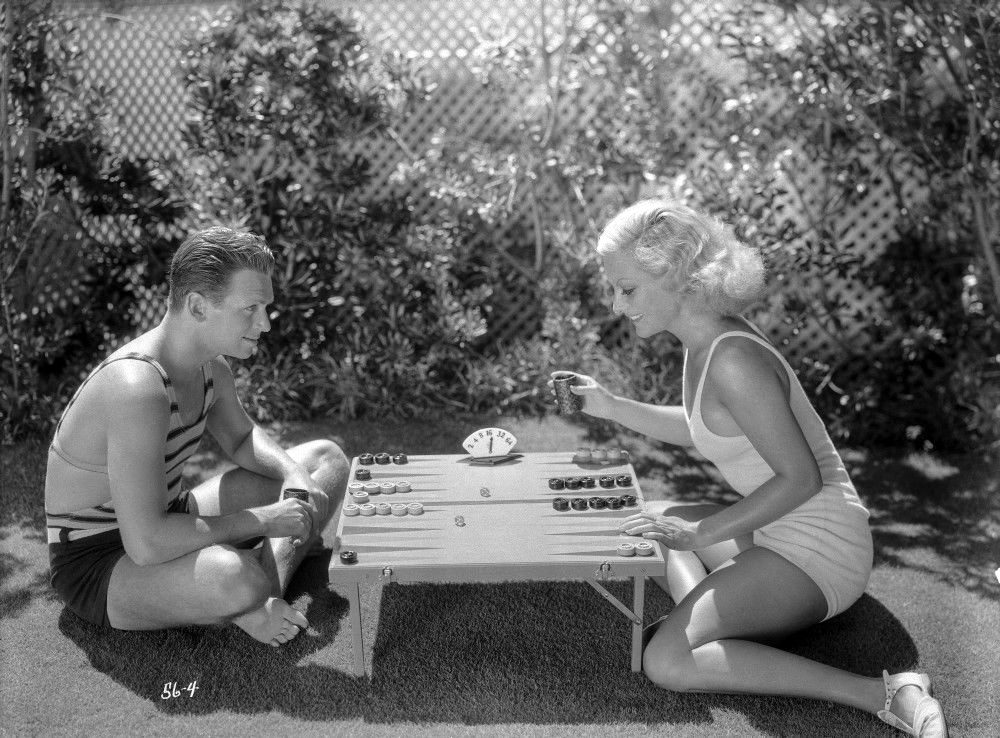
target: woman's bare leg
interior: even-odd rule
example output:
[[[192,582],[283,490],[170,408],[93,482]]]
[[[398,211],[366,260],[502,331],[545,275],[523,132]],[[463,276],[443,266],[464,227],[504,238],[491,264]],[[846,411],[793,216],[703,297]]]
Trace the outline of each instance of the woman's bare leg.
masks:
[[[821,621],[827,612],[826,601],[818,587],[803,571],[773,551],[754,546],[736,556],[732,563],[707,575],[670,613],[650,640],[643,657],[643,671],[658,685],[671,690],[796,696],[827,700],[859,708],[873,714],[884,707],[884,687],[881,679],[860,676],[749,639],[775,637],[791,633]],[[912,718],[912,707],[907,704],[920,695],[915,689],[906,688],[898,693],[898,708],[904,720]]]

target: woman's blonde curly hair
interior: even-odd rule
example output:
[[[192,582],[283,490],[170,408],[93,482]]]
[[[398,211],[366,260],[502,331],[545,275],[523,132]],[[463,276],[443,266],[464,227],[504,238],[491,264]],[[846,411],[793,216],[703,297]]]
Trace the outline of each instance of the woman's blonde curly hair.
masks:
[[[737,315],[762,297],[765,286],[765,268],[759,251],[740,242],[732,231],[717,220],[678,202],[664,199],[648,199],[636,203],[617,214],[605,226],[598,240],[597,253],[602,254],[621,252],[631,254],[642,270],[657,276],[670,275],[680,290],[701,295],[708,307],[722,315]]]

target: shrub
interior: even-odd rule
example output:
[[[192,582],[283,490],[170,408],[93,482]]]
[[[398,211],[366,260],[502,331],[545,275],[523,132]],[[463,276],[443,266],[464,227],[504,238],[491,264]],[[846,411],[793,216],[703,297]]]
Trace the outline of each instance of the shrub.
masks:
[[[558,362],[543,328],[567,309],[592,322],[613,355],[621,358],[628,393],[646,401],[679,400],[679,359],[666,339],[638,344],[608,317],[590,247],[611,211],[646,194],[668,193],[731,222],[742,239],[761,249],[773,273],[770,295],[754,310],[784,347],[835,437],[853,442],[965,448],[990,444],[1000,438],[997,396],[1000,275],[996,255],[1000,224],[987,203],[1000,199],[996,55],[1000,22],[996,8],[967,0],[842,8],[810,2],[706,7],[705,20],[722,44],[690,53],[671,37],[672,9],[665,4],[643,6],[600,0],[573,17],[539,7],[546,34],[537,48],[518,38],[485,39],[473,59],[494,106],[515,112],[511,129],[482,137],[443,134],[399,175],[437,205],[426,218],[454,222],[461,241],[482,242],[515,262],[508,293],[539,313],[528,342],[482,346],[493,365],[466,371],[478,397],[490,382],[533,412],[537,398],[518,377],[544,374],[545,362]],[[883,252],[865,253],[846,237],[845,221],[875,187],[889,190],[897,235]],[[796,339],[804,329],[826,336],[826,343],[810,347]],[[587,115],[570,115],[575,99],[587,99]],[[930,190],[921,204],[908,182]],[[497,301],[494,315],[517,307]],[[865,301],[855,305],[851,293],[863,292]]]
[[[1000,333],[1000,220],[992,204],[1000,197],[1000,64],[993,52],[1000,41],[1000,6],[966,0],[941,3],[859,4],[848,9],[809,3],[743,8],[719,15],[715,30],[728,39],[728,50],[745,72],[735,85],[721,85],[717,150],[737,151],[757,170],[780,168],[783,175],[762,191],[774,201],[802,198],[802,174],[818,165],[828,189],[807,199],[811,218],[798,229],[799,247],[775,251],[778,271],[798,282],[791,296],[840,343],[836,354],[808,357],[819,410],[833,419],[840,436],[856,442],[962,449],[985,446],[1000,440],[1000,412],[996,407]],[[884,189],[896,221],[896,234],[886,248],[873,254],[853,253],[841,219],[874,188]],[[869,303],[860,308],[801,289],[824,274],[865,288]],[[739,205],[726,189],[713,187],[720,208]],[[802,151],[798,159],[784,155],[792,146]]]
[[[405,202],[375,191],[370,161],[360,153],[362,141],[391,145],[390,126],[422,92],[422,80],[396,58],[374,56],[352,21],[317,3],[258,2],[207,25],[184,48],[183,75],[188,95],[186,140],[189,198],[199,206],[192,224],[222,220],[243,225],[264,235],[277,253],[276,299],[268,345],[242,374],[248,387],[259,381],[274,387],[273,392],[249,393],[248,405],[260,415],[297,416],[321,413],[411,414],[447,399],[466,351],[483,331],[481,307],[496,277],[470,246],[455,242],[446,226],[413,226]]]
[[[478,347],[482,355],[469,358],[461,378],[465,385],[465,402],[537,414],[552,409],[546,384],[550,370],[568,367],[592,373],[620,392],[661,397],[680,381],[657,370],[651,379],[614,359],[642,355],[641,367],[664,363],[623,335],[618,322],[608,311],[607,293],[593,249],[600,227],[611,214],[639,192],[653,161],[648,141],[678,140],[655,136],[664,119],[687,114],[661,104],[669,91],[656,98],[646,93],[680,63],[640,49],[635,38],[654,32],[638,11],[622,3],[602,1],[575,18],[545,16],[547,4],[538,8],[548,35],[539,43],[508,37],[484,38],[473,53],[473,70],[482,85],[480,104],[508,111],[509,125],[483,136],[441,131],[415,159],[400,166],[395,177],[422,201],[433,204],[423,210],[423,224],[447,224],[457,241],[494,254],[502,276],[485,313],[488,330]],[[580,115],[573,105],[581,96],[588,101],[588,115]],[[515,333],[502,321],[516,313]]]
[[[167,176],[150,161],[128,157],[113,149],[107,91],[84,81],[74,26],[54,12],[51,2],[24,1],[8,3],[2,48],[3,84],[2,88],[3,188],[0,221],[0,321],[0,441],[7,442],[22,435],[48,433],[82,372],[99,358],[107,342],[130,331],[137,268],[169,248],[169,239],[160,228],[175,221],[183,207],[172,197]]]

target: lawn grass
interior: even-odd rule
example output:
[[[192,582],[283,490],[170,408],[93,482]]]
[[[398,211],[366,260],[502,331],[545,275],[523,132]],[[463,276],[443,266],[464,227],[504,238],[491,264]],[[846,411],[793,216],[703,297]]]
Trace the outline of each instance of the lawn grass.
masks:
[[[48,587],[42,489],[46,446],[36,441],[4,448],[0,529],[0,732],[11,735],[346,735],[368,737],[406,735],[678,735],[891,735],[895,732],[862,712],[825,703],[760,696],[668,694],[629,670],[630,629],[626,620],[582,582],[473,585],[374,585],[361,589],[369,680],[351,675],[350,625],[345,595],[325,581],[329,554],[308,560],[290,584],[289,599],[309,615],[310,629],[281,650],[255,643],[235,628],[188,628],[146,633],[103,632],[66,611]],[[846,613],[784,641],[782,647],[830,664],[870,675],[918,666],[931,674],[955,735],[993,735],[1000,720],[997,635],[1000,631],[1000,587],[991,573],[1000,563],[1000,465],[981,459],[852,452],[844,453],[863,499],[871,507],[877,563],[866,595]],[[365,450],[398,449],[409,453],[460,452],[459,441],[473,428],[498,424],[516,433],[520,450],[560,450],[610,441],[606,434],[560,421],[447,417],[428,422],[320,422],[275,428],[287,444],[319,436],[338,436],[351,456]],[[648,499],[732,499],[708,467],[690,457],[623,435]],[[195,456],[188,470],[192,481],[224,467],[209,447]],[[648,620],[666,613],[672,604],[657,587],[648,587],[646,607]],[[165,682],[195,682],[196,693],[161,699]],[[631,596],[629,585],[617,582],[609,588],[626,602]]]

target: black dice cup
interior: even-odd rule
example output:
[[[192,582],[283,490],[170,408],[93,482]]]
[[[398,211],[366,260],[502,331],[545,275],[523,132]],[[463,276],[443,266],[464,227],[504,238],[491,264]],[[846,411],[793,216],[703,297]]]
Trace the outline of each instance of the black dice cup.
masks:
[[[308,490],[300,488],[286,488],[283,492],[283,499],[296,499],[308,503],[310,502],[309,494]],[[314,523],[312,514],[310,511],[309,516],[310,526],[309,530],[311,533]]]
[[[562,371],[564,372],[557,372],[553,378],[553,384],[555,391],[557,403],[560,414],[566,415],[570,415],[582,410],[583,404],[583,398],[571,392],[570,387],[579,383],[577,375],[571,372]]]

